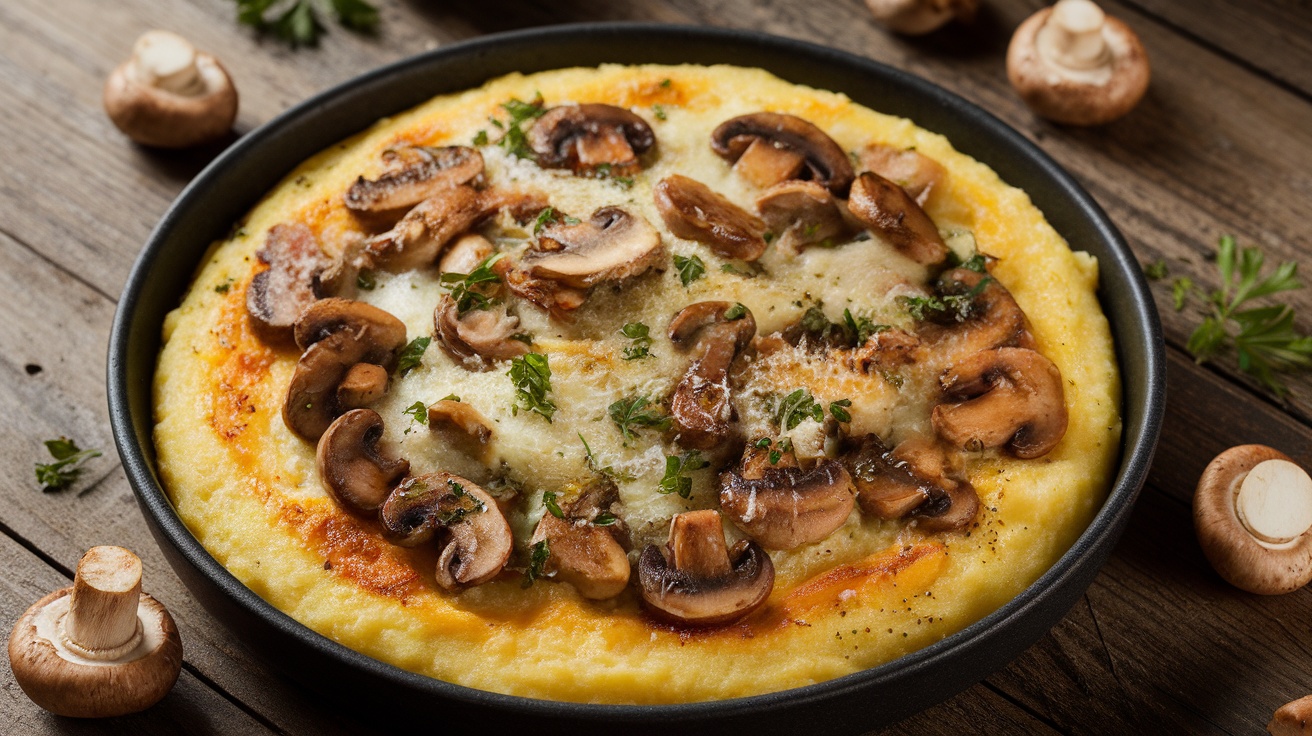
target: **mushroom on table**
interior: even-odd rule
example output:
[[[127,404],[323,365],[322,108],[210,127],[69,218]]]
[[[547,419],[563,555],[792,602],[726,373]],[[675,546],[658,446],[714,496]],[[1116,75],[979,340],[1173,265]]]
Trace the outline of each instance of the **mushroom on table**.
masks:
[[[979,0],[865,0],[867,7],[878,22],[897,33],[908,35],[920,35],[929,33],[954,20],[969,22],[973,20],[977,11]]]
[[[214,56],[199,51],[186,39],[169,31],[153,30],[145,33],[136,40],[131,57],[115,69],[106,82],[103,94],[105,110],[116,126],[131,139],[144,145],[168,148],[185,148],[218,140],[228,133],[236,117],[238,106],[237,92],[227,72]]]

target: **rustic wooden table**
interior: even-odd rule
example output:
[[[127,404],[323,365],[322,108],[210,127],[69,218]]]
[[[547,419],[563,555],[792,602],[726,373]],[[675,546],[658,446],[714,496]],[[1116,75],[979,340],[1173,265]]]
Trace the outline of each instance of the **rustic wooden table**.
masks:
[[[181,628],[187,655],[179,685],[160,705],[134,717],[94,723],[52,717],[26,700],[0,661],[0,729],[7,733],[356,733],[370,730],[268,669],[198,605],[168,567],[145,526],[113,450],[106,413],[103,355],[117,296],[142,242],[174,196],[214,153],[157,153],[129,145],[101,112],[101,84],[140,32],[155,27],[176,30],[225,61],[242,93],[238,131],[248,131],[316,91],[407,55],[478,34],[568,21],[641,20],[750,28],[831,45],[920,74],[988,109],[1030,137],[1070,170],[1110,213],[1144,263],[1164,258],[1172,274],[1215,287],[1217,270],[1206,260],[1223,232],[1263,246],[1269,260],[1308,260],[1312,211],[1312,5],[1306,0],[1109,0],[1103,6],[1139,31],[1156,72],[1147,99],[1127,119],[1098,130],[1067,129],[1036,121],[1005,82],[1003,57],[1011,29],[1043,3],[1038,0],[987,0],[978,22],[920,39],[895,38],[874,25],[860,0],[646,0],[384,1],[378,36],[362,37],[333,28],[318,49],[291,50],[236,25],[232,0],[6,0],[0,6],[0,290],[9,295],[0,320],[0,471],[0,619],[6,629],[34,599],[66,583],[83,550],[108,542],[137,550],[145,562],[147,588],[172,610]],[[1312,690],[1312,588],[1276,598],[1247,595],[1225,584],[1208,568],[1191,531],[1190,496],[1199,472],[1213,455],[1232,444],[1263,441],[1312,464],[1312,375],[1292,378],[1293,397],[1282,403],[1232,368],[1233,359],[1199,368],[1182,348],[1199,315],[1172,309],[1169,279],[1154,284],[1168,345],[1170,400],[1156,462],[1126,535],[1082,601],[1041,641],[990,679],[892,729],[893,733],[1255,733],[1278,705]],[[69,492],[42,494],[34,484],[32,464],[44,456],[41,440],[62,435],[107,452]],[[1288,298],[1304,315],[1312,314],[1311,289]]]

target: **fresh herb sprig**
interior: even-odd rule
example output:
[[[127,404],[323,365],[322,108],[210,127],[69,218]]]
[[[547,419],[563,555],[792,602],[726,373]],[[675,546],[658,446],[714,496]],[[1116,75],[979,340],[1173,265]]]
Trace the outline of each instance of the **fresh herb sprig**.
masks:
[[[403,377],[415,368],[421,365],[423,356],[431,343],[431,337],[422,336],[414,339],[407,344],[397,361],[396,374]]]
[[[315,46],[326,29],[319,18],[320,11],[326,3],[339,24],[348,29],[359,32],[372,32],[377,26],[380,17],[377,9],[365,0],[331,0],[316,2],[312,0],[236,0],[238,22],[254,28],[261,33],[269,33],[294,48],[305,46]]]
[[[452,297],[456,304],[458,315],[463,315],[470,311],[487,309],[496,302],[483,292],[482,285],[500,282],[500,278],[491,267],[505,256],[505,253],[496,253],[483,261],[472,271],[467,274],[450,272],[441,274],[440,282],[443,287],[449,289]]]
[[[876,324],[867,316],[854,316],[850,310],[845,308],[843,315],[843,327],[858,347],[864,345],[872,335],[888,330],[891,326],[884,324]]]
[[[72,485],[80,477],[85,461],[103,455],[99,449],[80,449],[74,441],[66,437],[48,440],[43,443],[54,461],[50,463],[35,463],[35,472],[37,481],[46,493],[64,489]]]
[[[636,440],[635,428],[646,427],[661,429],[669,428],[671,421],[670,417],[655,410],[648,396],[642,395],[621,399],[608,406],[608,415],[620,430],[626,441]]]
[[[511,156],[522,159],[534,159],[534,153],[527,140],[526,134],[522,127],[524,123],[537,118],[546,113],[543,99],[540,94],[528,103],[514,97],[500,106],[507,112],[507,118],[504,122],[497,118],[490,118],[489,123],[503,132],[497,143]]]
[[[819,423],[823,421],[824,412],[822,405],[817,402],[807,389],[798,388],[780,400],[775,410],[775,418],[782,431],[788,431],[794,429],[806,418],[810,418]]]
[[[408,434],[413,430],[416,423],[423,426],[428,426],[428,418],[427,407],[423,401],[416,401],[401,412],[402,414],[411,417],[411,421],[408,427],[404,430],[404,434]]]
[[[524,577],[521,587],[527,589],[543,574],[544,568],[551,555],[548,540],[544,539],[531,546],[529,554],[529,564],[525,571]]]
[[[565,515],[558,502],[558,497],[555,492],[548,490],[543,492],[542,503],[548,513],[559,519],[564,519]]]
[[[1258,247],[1239,248],[1233,235],[1220,237],[1216,259],[1221,288],[1205,294],[1199,289],[1176,287],[1185,294],[1176,298],[1182,307],[1191,294],[1204,300],[1206,316],[1190,336],[1186,348],[1200,364],[1212,360],[1231,347],[1235,350],[1239,369],[1252,376],[1278,396],[1284,396],[1288,390],[1274,374],[1312,366],[1312,336],[1302,334],[1294,327],[1294,309],[1286,304],[1248,306],[1253,300],[1304,287],[1297,277],[1297,263],[1283,262],[1271,273],[1262,278],[1264,256]]]
[[[692,472],[709,466],[709,462],[703,459],[698,451],[692,450],[680,455],[666,456],[666,464],[664,474],[658,486],[658,492],[662,494],[676,494],[685,499],[690,498],[692,489],[692,479],[688,474]]]
[[[590,470],[612,479],[626,481],[630,481],[635,480],[633,476],[629,474],[616,471],[612,466],[602,466],[593,453],[588,443],[581,433],[577,434],[584,447],[585,453],[585,463]]]
[[[620,331],[624,336],[632,340],[632,344],[623,348],[623,359],[627,361],[651,357],[650,348],[653,342],[650,336],[648,326],[640,322],[633,322],[625,324]]]
[[[685,288],[698,279],[702,277],[705,271],[705,265],[701,258],[695,254],[689,257],[681,256],[677,254],[673,256],[673,261],[681,283]]]
[[[974,314],[976,297],[984,290],[992,279],[991,277],[984,277],[973,287],[963,293],[925,296],[905,296],[900,298],[912,318],[918,321],[964,322]]]
[[[512,359],[511,367],[507,374],[516,388],[516,405],[511,409],[515,415],[521,409],[538,413],[551,422],[557,407],[546,395],[552,391],[549,361],[546,355],[531,352]]]

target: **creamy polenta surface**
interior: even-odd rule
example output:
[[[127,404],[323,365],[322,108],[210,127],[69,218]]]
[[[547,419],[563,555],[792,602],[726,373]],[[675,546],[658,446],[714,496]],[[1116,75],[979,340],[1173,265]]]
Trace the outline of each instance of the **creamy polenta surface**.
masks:
[[[788,83],[759,70],[721,66],[603,66],[503,77],[469,92],[439,97],[323,151],[292,172],[209,252],[185,301],[167,317],[154,390],[155,438],[161,477],[184,522],[214,557],[261,597],[317,632],[381,661],[460,685],[522,696],[593,703],[671,703],[725,699],[808,685],[869,668],[934,643],[992,612],[1037,579],[1081,534],[1105,498],[1120,443],[1120,388],[1109,327],[1096,299],[1098,263],[1064,243],[1027,196],[935,134],[830,93]],[[654,199],[656,185],[675,173],[694,179],[750,213],[761,191],[711,148],[710,137],[722,121],[764,111],[794,115],[821,129],[847,153],[875,143],[929,157],[945,171],[922,205],[958,262],[986,253],[991,276],[1028,317],[1026,344],[1059,369],[1066,432],[1049,452],[1024,460],[1002,447],[959,447],[947,457],[964,489],[972,487],[980,505],[968,524],[942,531],[927,529],[922,517],[881,518],[859,503],[822,539],[767,552],[775,577],[765,602],[742,618],[712,626],[683,626],[643,605],[637,561],[649,544],[663,549],[675,514],[720,507],[721,473],[736,467],[744,450],[795,452],[803,464],[838,454],[843,441],[874,435],[887,447],[935,435],[932,412],[944,399],[943,375],[966,357],[959,349],[918,347],[917,358],[864,371],[795,340],[762,341],[804,321],[868,327],[861,335],[916,333],[915,300],[933,297],[932,271],[876,233],[857,233],[804,247],[785,248],[776,240],[751,263],[671,232]],[[359,178],[374,180],[386,172],[388,150],[470,145],[484,158],[479,188],[509,188],[543,197],[552,212],[518,219],[503,214],[477,225],[508,261],[521,257],[544,225],[587,220],[598,207],[618,206],[657,230],[661,248],[646,270],[577,290],[586,298],[563,317],[504,292],[497,297],[518,319],[516,340],[549,360],[550,420],[518,395],[508,358],[473,367],[441,348],[433,311],[452,287],[435,265],[362,271],[351,298],[384,310],[404,323],[407,342],[428,336],[433,342],[405,372],[390,364],[387,392],[368,405],[384,422],[378,451],[409,461],[411,478],[444,470],[489,490],[514,536],[514,551],[500,573],[480,584],[447,588],[435,579],[438,543],[400,546],[384,536],[377,518],[344,509],[326,490],[316,466],[316,445],[289,429],[281,413],[303,350],[257,335],[247,311],[248,288],[265,266],[257,255],[277,225],[303,224],[329,260],[388,227],[348,210],[343,196]],[[738,439],[730,455],[692,455],[668,422],[669,403],[693,356],[666,336],[671,322],[687,305],[714,300],[744,306],[756,323],[756,344],[738,352],[730,380]],[[521,158],[500,139],[512,122],[504,104],[540,98],[544,107],[598,102],[626,109],[645,120],[656,140],[636,170],[582,175]],[[566,506],[596,484],[607,484],[616,498],[605,513],[626,525],[633,580],[616,595],[592,601],[534,559],[534,531],[553,503]],[[479,452],[428,425],[421,409],[452,395],[481,414],[492,432]],[[794,428],[780,422],[781,402],[801,388],[808,400]],[[638,398],[653,420],[621,425],[613,405]],[[750,535],[726,518],[723,525],[729,546]],[[649,342],[637,340],[633,323],[647,327]],[[669,457],[684,463],[669,483]]]

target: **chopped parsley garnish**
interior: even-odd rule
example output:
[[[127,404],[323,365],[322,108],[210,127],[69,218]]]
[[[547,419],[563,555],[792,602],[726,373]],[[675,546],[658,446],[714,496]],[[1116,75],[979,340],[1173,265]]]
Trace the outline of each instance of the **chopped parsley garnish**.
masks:
[[[450,289],[451,295],[456,304],[458,316],[476,309],[487,309],[495,302],[477,288],[484,284],[499,283],[501,278],[490,267],[504,257],[505,253],[496,253],[483,261],[470,274],[452,273],[443,273],[440,277],[440,282],[444,288]]]
[[[468,516],[485,511],[485,506],[482,501],[468,494],[462,484],[448,478],[446,482],[450,491],[448,496],[440,500],[439,505],[440,510],[436,519],[441,523],[447,525],[455,524]]]
[[[661,81],[659,86],[663,88],[670,88],[672,81],[670,78],[666,78]]]
[[[366,268],[358,272],[356,282],[357,288],[367,291],[373,291],[376,287],[376,281],[374,273]]]
[[[532,352],[512,359],[511,367],[508,373],[516,390],[516,405],[511,409],[515,415],[521,409],[538,413],[550,422],[557,408],[547,395],[551,390],[551,371],[547,355]]]
[[[251,26],[261,33],[270,33],[293,48],[304,46],[315,46],[325,29],[320,21],[312,0],[295,0],[289,4],[278,0],[236,0],[238,22]],[[329,4],[337,20],[343,27],[360,32],[368,32],[376,28],[379,18],[378,9],[364,0],[329,0]],[[274,13],[272,19],[266,16],[272,9]]]
[[[618,520],[616,516],[608,512],[600,512],[593,518],[591,523],[596,526],[609,526],[614,524]]]
[[[599,163],[593,169],[593,174],[598,178],[612,181],[627,189],[632,187],[634,183],[633,177],[614,175],[612,169],[612,164],[608,163]]]
[[[1193,284],[1192,279],[1185,277],[1177,277],[1172,283],[1172,296],[1174,309],[1178,312],[1183,310],[1186,303],[1187,299],[1193,288]]]
[[[1149,264],[1143,265],[1143,272],[1148,279],[1156,281],[1165,278],[1168,274],[1168,267],[1165,261],[1160,258]]]
[[[673,261],[682,285],[686,288],[693,282],[702,277],[705,271],[705,264],[699,256],[695,255],[688,257],[681,256],[677,254],[673,256]]]
[[[527,333],[515,333],[509,336],[509,339],[521,342],[531,346],[533,342],[533,338],[531,334]]]
[[[700,452],[692,450],[680,455],[666,456],[666,465],[664,475],[658,486],[658,492],[662,494],[669,494],[676,493],[683,498],[690,498],[692,489],[692,478],[685,474],[707,467],[709,463],[701,458]]]
[[[984,277],[973,287],[963,293],[927,296],[899,297],[914,320],[921,321],[962,322],[972,317],[975,307],[975,299],[985,288],[992,281],[992,277]]]
[[[64,489],[72,485],[80,476],[85,461],[102,455],[102,451],[95,449],[81,450],[74,441],[66,437],[45,441],[44,445],[54,461],[50,463],[35,463],[36,478],[45,493]]]
[[[432,341],[430,337],[425,336],[414,339],[404,348],[397,361],[396,374],[403,377],[422,363],[422,357]]]
[[[402,411],[402,415],[407,415],[411,417],[411,422],[404,433],[409,434],[412,430],[415,423],[426,426],[428,422],[427,406],[421,401],[417,401]]]
[[[544,227],[557,221],[556,213],[553,207],[549,206],[539,212],[535,220],[532,231],[535,235],[539,234]]]
[[[736,303],[725,311],[723,316],[726,321],[734,321],[741,319],[747,315],[748,311],[747,307],[740,303]]]
[[[653,115],[659,120],[664,121],[667,119],[667,115],[662,105],[657,104],[652,107]]]
[[[632,360],[651,357],[650,350],[653,341],[649,334],[649,327],[642,322],[632,322],[624,325],[620,332],[626,337],[632,340],[632,345],[623,348],[623,360]]]
[[[522,159],[532,159],[534,155],[521,124],[541,116],[545,111],[543,99],[539,93],[530,103],[513,98],[500,106],[508,113],[508,119],[504,122],[495,118],[489,119],[492,124],[504,132],[498,143],[509,155]]]
[[[1235,348],[1238,369],[1252,376],[1278,396],[1283,396],[1288,390],[1273,374],[1312,366],[1312,336],[1302,334],[1294,327],[1294,309],[1282,303],[1243,308],[1252,300],[1282,292],[1302,289],[1303,285],[1297,278],[1297,264],[1292,261],[1282,263],[1268,276],[1261,278],[1264,256],[1256,246],[1238,250],[1235,237],[1221,236],[1216,261],[1222,287],[1205,295],[1196,290],[1205,301],[1206,317],[1190,336],[1186,348],[1200,364],[1213,359],[1229,347]],[[1189,289],[1181,287],[1186,296],[1179,298],[1182,306],[1190,294]]]
[[[543,539],[530,547],[529,564],[525,572],[522,587],[529,588],[543,573],[544,567],[551,555],[548,540]]]
[[[808,417],[819,423],[823,421],[823,408],[805,388],[798,388],[780,400],[775,410],[775,419],[783,431],[788,431],[797,427],[802,421]]]
[[[439,400],[442,401],[452,401],[457,403],[461,403],[461,399],[457,394],[451,393]]]
[[[854,317],[849,308],[844,310],[843,318],[845,328],[853,338],[857,347],[864,345],[872,335],[888,330],[891,326],[883,324],[875,324],[869,317],[859,316]]]
[[[846,398],[829,403],[829,412],[833,418],[840,422],[847,423],[851,421],[851,417],[848,409],[852,404],[851,400]]]
[[[542,501],[543,505],[550,514],[555,517],[560,519],[564,519],[564,514],[557,501],[557,494],[549,490],[544,491]]]
[[[484,129],[478,131],[472,140],[472,145],[477,146],[486,146],[489,142],[489,137],[487,131]]]
[[[671,419],[666,415],[656,411],[651,407],[649,398],[644,395],[621,399],[611,404],[608,408],[608,415],[620,430],[625,439],[630,441],[636,439],[635,428],[640,427],[650,427],[664,430],[670,426]]]
[[[230,290],[234,282],[233,278],[229,277],[223,282],[214,287],[214,291],[219,294],[227,294]]]

